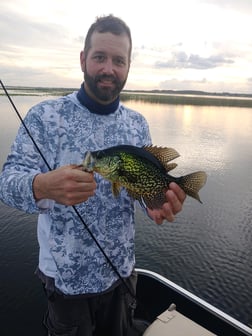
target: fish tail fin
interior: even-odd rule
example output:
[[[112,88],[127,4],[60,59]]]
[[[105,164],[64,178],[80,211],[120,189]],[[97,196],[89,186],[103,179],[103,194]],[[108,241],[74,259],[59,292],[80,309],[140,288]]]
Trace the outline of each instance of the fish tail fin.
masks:
[[[200,202],[201,203],[203,202],[201,201],[198,193],[201,188],[205,185],[207,178],[207,177],[206,173],[202,171],[199,171],[180,177],[178,181],[179,186],[183,189],[186,194],[194,198]]]

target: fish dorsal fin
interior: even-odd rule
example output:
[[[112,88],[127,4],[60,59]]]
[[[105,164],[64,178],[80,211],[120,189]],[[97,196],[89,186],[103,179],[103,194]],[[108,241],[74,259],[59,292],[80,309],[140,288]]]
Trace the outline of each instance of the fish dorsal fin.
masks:
[[[144,146],[143,148],[154,156],[155,156],[158,161],[163,165],[167,172],[175,168],[176,166],[176,164],[168,164],[166,163],[180,156],[179,154],[175,149],[166,147],[148,146]]]

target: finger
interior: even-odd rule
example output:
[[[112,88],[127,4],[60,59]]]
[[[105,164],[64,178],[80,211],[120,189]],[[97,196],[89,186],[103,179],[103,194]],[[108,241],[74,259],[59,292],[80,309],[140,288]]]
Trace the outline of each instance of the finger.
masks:
[[[176,194],[172,190],[168,190],[166,193],[167,203],[164,204],[166,205],[168,203],[171,210],[174,215],[178,213],[178,212],[182,210],[182,204],[180,200],[178,198]]]
[[[93,173],[85,172],[78,169],[76,170],[74,170],[73,173],[75,175],[73,175],[76,182],[84,182],[88,183],[95,182],[94,175]]]
[[[88,170],[83,169],[83,165],[81,164],[79,165],[71,165],[73,169],[76,169],[80,171],[89,172]]]
[[[63,204],[69,205],[73,205],[81,203],[87,200],[95,194],[95,189],[86,185],[84,187],[83,184],[81,189],[79,189],[80,185],[80,182],[78,188],[75,188],[75,189],[65,193],[62,197]]]
[[[175,219],[175,212],[174,212],[172,204],[169,202],[165,203],[164,202],[161,212],[161,214],[163,218],[170,222],[173,222]]]
[[[174,191],[174,192],[181,203],[183,204],[183,202],[184,202],[186,198],[186,194],[185,193],[182,189],[182,188],[178,187],[180,186],[174,182],[171,182],[169,185],[169,189],[173,191]]]
[[[83,193],[94,194],[96,187],[96,185],[92,183],[79,183],[75,185],[72,190],[73,193],[80,193],[78,194],[82,195],[85,194]]]
[[[153,218],[151,219],[157,223],[155,224],[162,224],[163,221],[160,213],[160,210],[155,209],[151,209],[147,208],[147,211],[150,218]]]
[[[162,213],[158,213],[158,212],[154,214],[153,219],[154,220],[156,224],[160,225],[164,223],[163,222],[165,218],[162,218],[164,217],[160,214]]]
[[[156,209],[152,210],[148,209],[148,213],[151,218],[157,223],[155,224],[162,224],[164,220],[166,220],[170,222],[172,222],[175,218],[172,212],[169,204],[167,202],[163,207],[162,209]]]
[[[158,217],[154,219],[155,223],[159,225],[162,225],[164,220],[163,218],[159,217]]]

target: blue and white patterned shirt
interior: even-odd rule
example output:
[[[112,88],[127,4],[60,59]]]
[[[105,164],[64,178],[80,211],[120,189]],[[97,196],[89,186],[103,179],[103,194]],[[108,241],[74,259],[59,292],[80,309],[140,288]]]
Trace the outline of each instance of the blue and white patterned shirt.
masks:
[[[46,275],[54,278],[56,287],[66,294],[98,293],[107,290],[118,278],[75,213],[72,207],[61,205],[52,200],[35,201],[32,189],[33,178],[39,173],[48,171],[46,166],[23,126],[21,126],[0,176],[0,199],[6,204],[30,213],[39,213],[38,220],[38,239],[40,247],[39,262],[39,268]],[[52,169],[69,164],[80,164],[86,152],[105,148],[121,144],[127,144],[142,146],[151,143],[148,124],[142,115],[125,107],[121,102],[115,112],[107,115],[101,115],[92,113],[79,102],[75,92],[70,95],[53,100],[43,102],[33,107],[27,114],[24,121],[26,125],[46,159]],[[128,277],[131,273],[135,263],[134,248],[134,201],[123,188],[118,198],[113,196],[110,183],[95,173],[97,185],[95,195],[76,207],[84,220],[122,277]]]

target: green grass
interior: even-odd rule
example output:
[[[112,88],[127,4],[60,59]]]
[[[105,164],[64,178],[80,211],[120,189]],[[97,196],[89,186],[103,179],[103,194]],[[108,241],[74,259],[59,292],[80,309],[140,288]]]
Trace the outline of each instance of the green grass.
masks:
[[[252,99],[233,97],[229,96],[227,97],[213,96],[215,97],[209,96],[186,95],[180,94],[181,95],[171,94],[157,94],[147,93],[149,94],[133,93],[121,93],[121,101],[133,100],[140,101],[145,101],[151,103],[167,104],[180,105],[188,105],[211,106],[244,107],[251,108],[252,106]]]
[[[55,88],[35,87],[6,87],[7,91],[8,91],[9,95],[14,96],[61,96],[66,95],[78,89],[74,88]],[[0,96],[6,94],[0,88]]]
[[[170,91],[143,91],[145,92],[137,91],[123,91],[120,96],[122,101],[126,102],[130,100],[139,101],[144,101],[150,103],[181,105],[217,106],[240,107],[252,108],[252,95],[227,94],[213,94],[204,92],[190,91]],[[7,87],[8,93],[12,96],[63,96],[77,90],[76,88],[55,88],[33,87]],[[0,89],[0,95],[5,95],[4,91]]]

